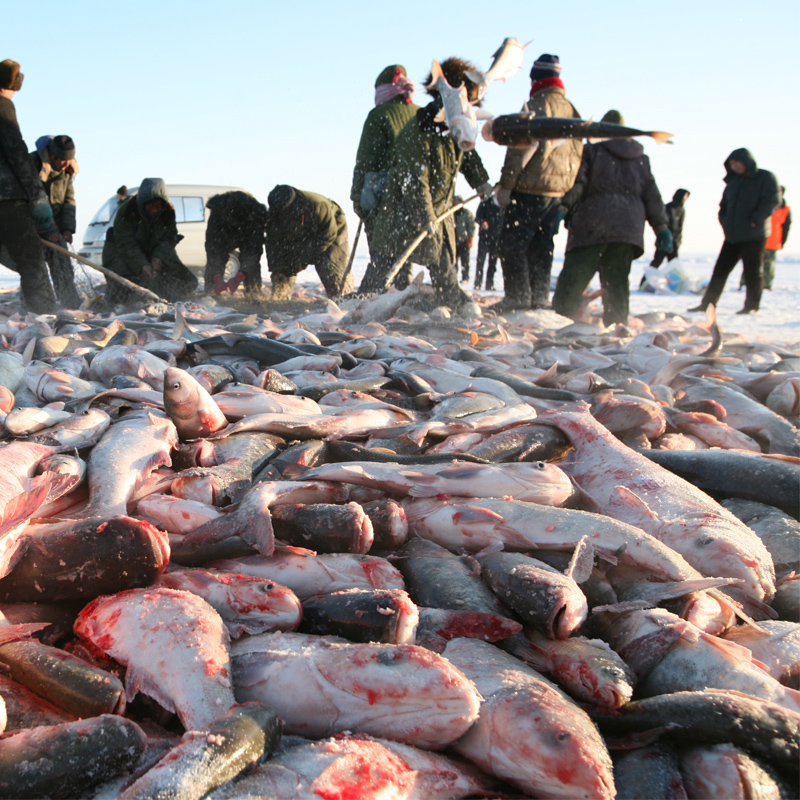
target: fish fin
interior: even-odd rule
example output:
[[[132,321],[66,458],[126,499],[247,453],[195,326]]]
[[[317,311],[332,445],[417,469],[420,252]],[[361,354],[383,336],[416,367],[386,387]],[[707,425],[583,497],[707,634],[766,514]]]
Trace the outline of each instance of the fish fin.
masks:
[[[506,329],[503,325],[499,324],[497,327],[498,335],[499,338],[502,343],[507,343],[511,341],[511,337]],[[557,363],[552,366],[557,366]]]
[[[0,644],[27,638],[36,632],[51,625],[51,623],[19,623],[0,627]]]
[[[449,86],[442,70],[441,66],[438,61],[434,59],[432,62],[431,71],[431,82],[424,88],[429,89],[434,87],[440,78],[444,80],[447,85]]]
[[[37,486],[33,486],[27,491],[17,495],[7,502],[0,513],[0,535],[28,519],[46,500],[49,490],[49,484],[43,483]]]
[[[570,140],[561,138],[563,139],[550,140],[551,150],[555,150]]]
[[[584,583],[591,576],[594,566],[594,547],[589,541],[588,537],[584,535],[579,542],[574,551],[568,567],[564,574],[568,577],[571,578],[578,584]]]
[[[441,123],[445,121],[446,117],[446,113],[444,108],[437,113],[433,119],[433,122],[437,123]]]
[[[125,676],[125,689],[126,699],[129,703],[140,692],[144,693],[155,700],[166,710],[175,713],[177,710],[172,698],[162,690],[161,685],[145,672],[140,672],[135,665],[129,666]]]
[[[673,134],[665,132],[659,131],[650,131],[646,134],[651,137],[658,143],[662,143],[675,144],[671,141]]]
[[[752,652],[747,648],[735,642],[728,640],[709,634],[702,632],[701,637],[710,645],[726,656],[738,662],[742,662],[749,663],[753,661]]]
[[[458,480],[471,478],[475,477],[475,473],[484,469],[484,465],[465,462],[446,467],[438,472],[438,477],[453,480]]]
[[[630,489],[622,485],[616,485],[612,491],[612,500],[630,508],[645,514],[650,518],[654,518],[656,516],[647,504]]]
[[[31,338],[25,347],[23,351],[23,363],[26,367],[32,360],[34,351],[36,346],[37,340],[36,338]]]
[[[494,115],[484,109],[476,107],[474,110],[477,120],[484,120],[488,121],[494,118]]]
[[[541,142],[537,141],[528,148],[523,151],[521,158],[521,163],[522,169],[524,169],[538,149]]]
[[[461,509],[454,514],[453,521],[458,524],[484,523],[489,522],[504,521],[503,516],[491,510],[477,506],[461,506]]]
[[[478,70],[467,70],[464,74],[471,81],[476,84],[480,84],[485,82],[485,74]]]

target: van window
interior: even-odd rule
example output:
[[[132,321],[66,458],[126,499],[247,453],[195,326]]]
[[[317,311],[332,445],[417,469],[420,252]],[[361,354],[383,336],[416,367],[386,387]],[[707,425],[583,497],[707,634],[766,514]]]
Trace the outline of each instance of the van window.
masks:
[[[175,208],[176,222],[180,223],[185,222],[201,222],[205,219],[203,197],[183,197],[171,196],[170,201]]]
[[[100,209],[93,218],[90,223],[90,225],[99,224],[106,224],[110,222],[115,214],[116,210],[118,206],[118,202],[115,196],[107,201]]]

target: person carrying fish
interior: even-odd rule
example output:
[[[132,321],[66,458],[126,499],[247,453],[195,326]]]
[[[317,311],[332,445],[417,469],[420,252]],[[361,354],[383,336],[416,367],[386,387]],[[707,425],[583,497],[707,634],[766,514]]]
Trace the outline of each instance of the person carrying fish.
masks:
[[[0,245],[4,245],[14,263],[5,264],[20,274],[20,290],[23,304],[34,313],[51,313],[56,311],[56,299],[48,275],[39,235],[58,235],[46,193],[31,163],[17,120],[12,98],[21,88],[24,77],[17,62],[7,59],[0,63]]]
[[[182,262],[175,249],[181,238],[177,231],[175,210],[169,199],[165,182],[160,178],[144,178],[136,195],[129,196],[119,204],[112,228],[108,231],[102,254],[103,266],[139,285],[146,287],[170,302],[185,299],[197,288],[198,280]],[[107,281],[105,293],[106,300],[111,306],[136,302],[138,295],[115,281]]]
[[[644,252],[643,231],[646,220],[657,235],[657,248],[670,252],[673,246],[665,208],[642,145],[630,139],[612,139],[585,146],[575,185],[561,200],[563,210],[568,208],[569,232],[564,265],[559,277],[553,299],[553,307],[557,313],[575,318],[580,305],[582,293],[598,269],[603,290],[603,324],[627,323],[629,307],[629,275],[632,261]],[[604,114],[603,121],[623,125],[624,120],[620,111],[612,110]]]
[[[353,276],[347,273],[349,254],[347,225],[344,211],[334,201],[316,193],[300,190],[288,185],[278,185],[269,193],[266,229],[266,254],[272,282],[272,301],[286,302],[291,298],[297,274],[313,263],[328,297],[338,297],[353,290]]]
[[[709,304],[717,304],[725,286],[728,276],[739,261],[743,261],[743,275],[746,288],[746,296],[744,306],[737,314],[747,314],[758,311],[763,287],[762,267],[766,245],[771,229],[771,216],[780,205],[779,184],[774,174],[764,169],[758,169],[754,158],[747,148],[740,148],[733,151],[725,161],[726,176],[724,180],[726,184],[720,204],[718,217],[724,232],[724,241],[713,270],[711,279],[700,304],[688,311],[705,311]]]
[[[456,249],[457,259],[456,270],[460,261],[462,280],[466,282],[469,280],[470,265],[469,260],[476,226],[475,217],[469,209],[463,206],[454,213],[456,229]],[[455,204],[463,202],[463,198],[457,196],[453,198]]]
[[[493,197],[480,202],[476,215],[476,221],[479,232],[475,279],[474,289],[480,289],[483,282],[484,270],[484,264],[486,264],[486,278],[485,289],[494,290],[494,278],[498,256],[497,249],[505,212],[495,201]]]
[[[381,241],[373,238],[374,224],[383,193],[388,168],[391,164],[397,135],[420,108],[412,102],[415,86],[402,65],[394,64],[383,69],[376,79],[374,100],[375,106],[368,114],[363,127],[356,158],[350,195],[355,212],[363,223],[370,252],[370,259],[360,291],[381,290],[383,286],[374,286],[374,274],[381,271],[386,259],[380,248]],[[409,282],[406,271],[401,271],[394,283],[401,289]]]
[[[505,298],[492,308],[499,313],[524,309],[549,307],[550,277],[554,247],[553,241],[563,214],[559,209],[562,196],[572,188],[580,165],[583,146],[579,139],[569,139],[562,143],[546,140],[541,141],[533,151],[508,147],[496,194],[498,204],[507,210],[499,243],[499,252],[504,278]],[[562,69],[558,55],[543,54],[535,61],[530,73],[531,87],[527,110],[541,117],[581,117],[574,106],[566,99],[564,85],[560,77]]]
[[[384,199],[375,218],[373,234],[386,258],[370,277],[370,283],[362,282],[361,291],[382,290],[392,263],[424,229],[429,233],[413,252],[410,259],[429,268],[437,303],[457,307],[470,300],[459,287],[456,260],[455,223],[451,215],[440,224],[435,219],[452,206],[457,173],[461,172],[471,187],[486,195],[492,190],[487,171],[474,148],[474,142],[464,142],[461,150],[448,126],[442,93],[433,86],[433,73],[426,81],[428,94],[433,98],[402,130],[397,138],[392,165],[388,171]],[[441,63],[437,85],[450,90],[464,85],[468,104],[479,103],[477,85],[465,75],[475,67],[463,59],[452,57]]]
[[[261,289],[260,261],[264,246],[267,208],[250,194],[243,191],[232,191],[216,195],[208,200],[206,206],[210,211],[205,241],[206,263],[204,282],[206,295],[214,292],[218,295],[224,291],[235,292],[243,281],[246,295],[257,295]],[[224,278],[225,266],[231,254],[238,250],[240,268],[236,275],[227,283]]]
[[[73,139],[66,135],[45,135],[36,140],[36,151],[30,154],[34,167],[46,191],[59,235],[51,237],[52,241],[66,249],[72,242],[76,227],[76,207],[73,180],[79,171],[75,155],[75,145]],[[79,308],[81,299],[75,286],[74,272],[71,258],[48,248],[46,258],[57,297],[64,308]]]

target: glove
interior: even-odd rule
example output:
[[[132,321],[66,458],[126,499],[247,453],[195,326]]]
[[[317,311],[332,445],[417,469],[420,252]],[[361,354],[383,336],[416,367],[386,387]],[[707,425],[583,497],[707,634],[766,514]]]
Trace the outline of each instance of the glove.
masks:
[[[51,206],[46,198],[41,198],[32,204],[31,209],[34,222],[38,232],[43,233],[49,233],[56,229]]]
[[[155,276],[155,270],[151,264],[149,263],[142,266],[141,271],[142,276],[147,279],[152,280]]]
[[[511,190],[502,188],[498,185],[495,189],[495,198],[497,203],[500,208],[507,208],[511,202]]]
[[[656,249],[669,253],[673,251],[674,242],[672,234],[669,229],[665,229],[658,234],[656,238]]]
[[[431,220],[425,225],[424,229],[431,238],[435,237],[438,229],[438,224],[435,220]]]
[[[235,294],[241,284],[245,280],[245,275],[243,271],[238,271],[236,275],[227,283],[227,289],[231,294]]]
[[[219,274],[215,274],[212,279],[213,281],[214,291],[216,295],[220,295],[223,291],[228,291],[228,285],[224,279],[223,275]]]
[[[73,233],[68,231],[65,231],[61,233],[64,240],[67,244],[72,244],[73,240]]]
[[[494,185],[488,181],[477,187],[476,191],[480,196],[482,200],[489,199],[492,195],[494,191]]]

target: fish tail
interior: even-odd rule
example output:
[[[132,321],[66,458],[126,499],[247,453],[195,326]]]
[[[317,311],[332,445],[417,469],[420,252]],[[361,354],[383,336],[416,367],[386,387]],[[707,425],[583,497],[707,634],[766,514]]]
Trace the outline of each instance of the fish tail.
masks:
[[[675,144],[671,141],[673,134],[661,131],[650,131],[647,135],[651,136],[658,144],[662,143]]]

